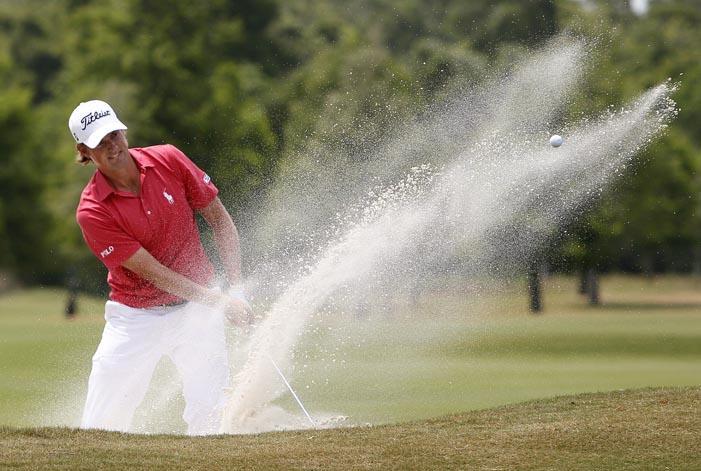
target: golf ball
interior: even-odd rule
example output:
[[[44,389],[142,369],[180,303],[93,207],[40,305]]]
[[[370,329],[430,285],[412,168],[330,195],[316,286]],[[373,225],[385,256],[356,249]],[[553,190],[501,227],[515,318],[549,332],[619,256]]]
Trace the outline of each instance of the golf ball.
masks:
[[[552,135],[549,141],[551,146],[556,147],[560,147],[563,143],[563,138],[559,135]]]

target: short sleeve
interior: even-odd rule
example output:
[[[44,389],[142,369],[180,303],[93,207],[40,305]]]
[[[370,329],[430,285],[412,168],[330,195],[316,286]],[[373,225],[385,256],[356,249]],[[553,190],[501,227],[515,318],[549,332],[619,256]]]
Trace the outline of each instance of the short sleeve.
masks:
[[[142,246],[139,242],[120,229],[112,217],[97,210],[84,210],[77,213],[77,220],[82,232],[84,239],[91,250],[99,260],[103,262],[109,270],[121,265],[135,253]]]
[[[218,190],[211,180],[210,176],[198,167],[181,151],[172,145],[167,145],[168,151],[174,158],[172,159],[179,169],[184,185],[187,199],[190,207],[196,210],[204,208],[210,204],[218,194]]]

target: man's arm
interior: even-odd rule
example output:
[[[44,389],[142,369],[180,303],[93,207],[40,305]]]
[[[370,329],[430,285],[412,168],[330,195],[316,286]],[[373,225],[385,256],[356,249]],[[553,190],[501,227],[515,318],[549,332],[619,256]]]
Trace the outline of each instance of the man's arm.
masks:
[[[121,265],[139,276],[149,281],[162,290],[187,300],[197,302],[215,308],[222,309],[227,318],[234,324],[241,326],[249,325],[251,321],[251,313],[248,304],[243,301],[224,295],[219,289],[210,289],[196,283],[163,265],[143,248],[139,248],[136,252]]]
[[[241,284],[241,264],[239,234],[228,212],[217,196],[209,205],[199,211],[207,222],[212,227],[215,242],[217,247],[220,258],[224,266],[230,286],[235,286]]]
[[[149,281],[162,290],[184,299],[201,303],[215,308],[222,300],[222,293],[218,290],[210,289],[196,283],[184,276],[170,269],[162,264],[157,260],[146,250],[142,247],[123,263],[122,265],[139,276]]]

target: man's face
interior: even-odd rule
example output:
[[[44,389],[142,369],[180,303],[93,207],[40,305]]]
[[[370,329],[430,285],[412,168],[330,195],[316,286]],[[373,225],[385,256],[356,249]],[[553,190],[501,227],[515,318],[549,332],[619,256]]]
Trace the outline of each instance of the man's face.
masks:
[[[90,158],[99,170],[105,171],[116,170],[125,165],[130,157],[128,151],[128,143],[126,137],[126,133],[122,130],[116,130],[106,135],[97,146],[93,150],[82,144],[78,144],[78,150],[84,155]]]

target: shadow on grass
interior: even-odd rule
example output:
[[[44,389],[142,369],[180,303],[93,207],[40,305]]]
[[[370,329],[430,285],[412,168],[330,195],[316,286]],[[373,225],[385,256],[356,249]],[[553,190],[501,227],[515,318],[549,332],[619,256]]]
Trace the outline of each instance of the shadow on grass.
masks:
[[[665,310],[699,310],[699,314],[701,314],[701,303],[651,303],[647,302],[643,303],[634,303],[629,302],[625,303],[621,302],[605,302],[597,306],[593,305],[588,305],[588,307],[594,310],[599,309],[604,309],[622,311],[633,311],[637,312],[644,311],[654,312],[658,313]]]

